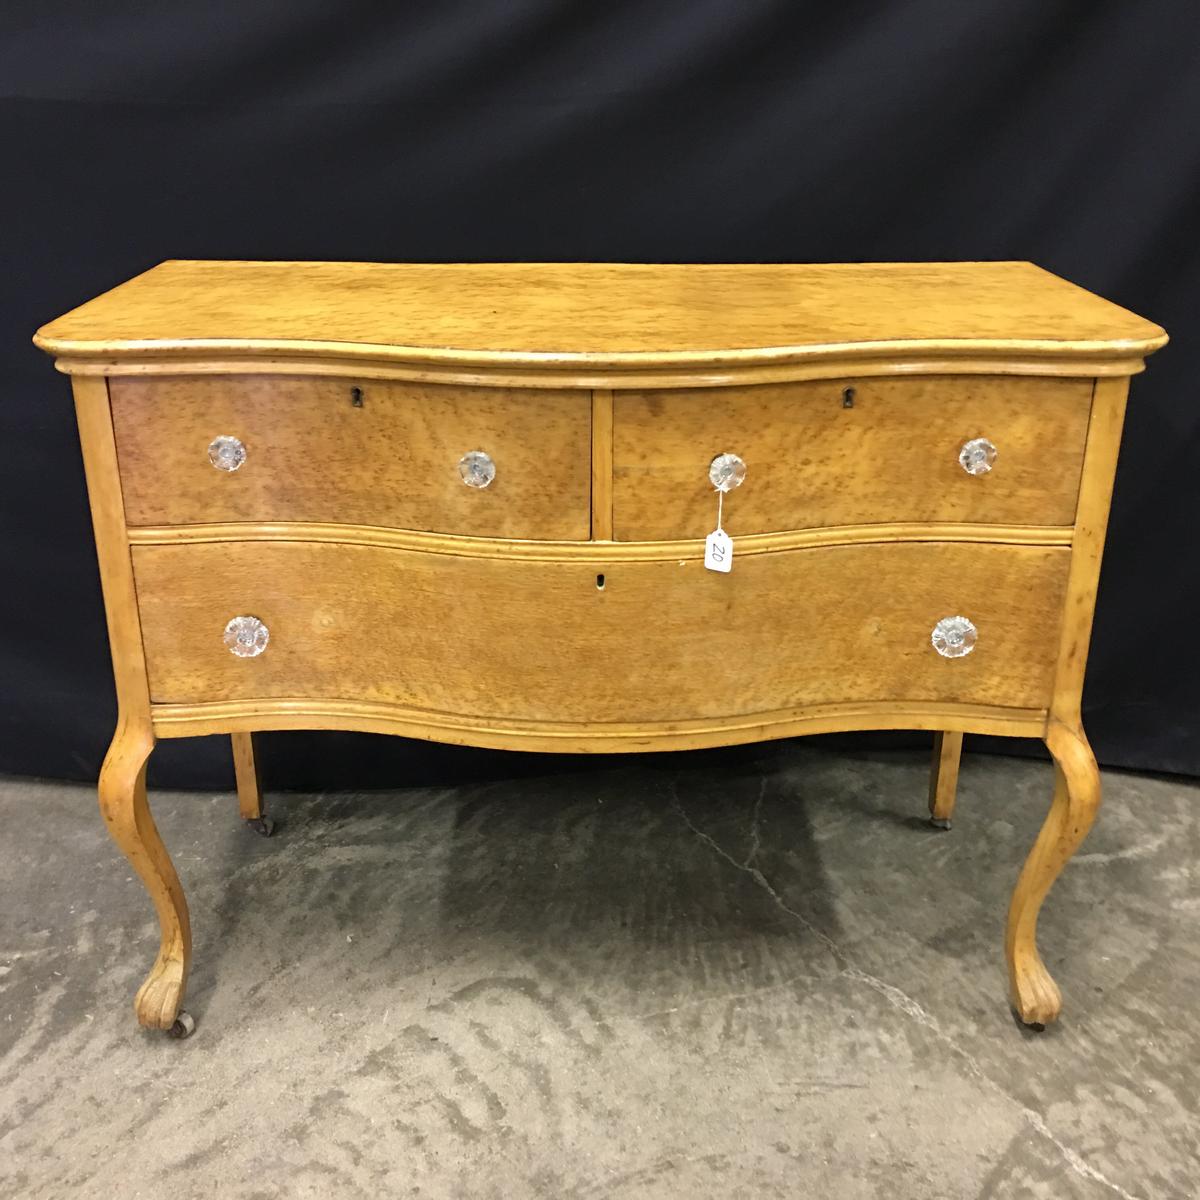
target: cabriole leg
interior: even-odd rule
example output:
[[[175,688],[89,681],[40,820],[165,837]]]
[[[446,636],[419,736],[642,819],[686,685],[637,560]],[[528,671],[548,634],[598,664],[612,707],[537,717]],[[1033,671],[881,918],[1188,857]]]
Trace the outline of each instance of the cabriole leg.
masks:
[[[1061,994],[1039,955],[1036,943],[1037,919],[1042,902],[1062,870],[1090,830],[1100,802],[1100,782],[1098,766],[1082,729],[1051,721],[1045,741],[1055,761],[1056,785],[1051,809],[1019,877],[1010,905],[1005,942],[1012,1002],[1023,1023],[1041,1027],[1057,1018],[1061,1008]]]
[[[261,781],[257,765],[253,735],[249,733],[233,733],[231,737],[240,815],[254,830],[264,836],[270,836],[275,824],[265,814],[262,796]]]
[[[950,829],[955,803],[963,739],[962,732],[937,731],[934,735],[929,794],[930,821],[934,827],[945,830]]]
[[[190,1031],[191,1018],[181,1012],[190,962],[191,938],[188,910],[181,885],[149,811],[145,786],[146,763],[155,742],[149,728],[120,726],[100,770],[98,803],[110,834],[140,876],[154,904],[161,928],[160,948],[152,970],[138,992],[133,1007],[142,1026],[176,1032],[179,1018],[178,1036]]]

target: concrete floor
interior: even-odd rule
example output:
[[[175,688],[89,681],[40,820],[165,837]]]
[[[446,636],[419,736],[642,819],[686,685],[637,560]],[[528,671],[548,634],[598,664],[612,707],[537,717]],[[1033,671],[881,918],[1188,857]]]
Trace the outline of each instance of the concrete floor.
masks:
[[[89,789],[21,781],[0,782],[0,1196],[37,1198],[573,1197],[1179,1197],[1200,1195],[1200,897],[1196,877],[1200,788],[1183,782],[1109,774],[1100,822],[1043,910],[1041,947],[1067,998],[1064,1020],[1040,1036],[1017,1027],[1006,1006],[1001,941],[1008,892],[1050,800],[1051,768],[1038,762],[967,756],[954,831],[925,827],[926,757],[906,751],[850,756],[803,742],[742,751],[580,763],[577,770],[451,790],[271,797],[281,828],[267,841],[242,828],[231,794],[158,794],[153,805],[191,901],[196,950],[189,1004],[199,1029],[184,1043],[138,1030],[129,1007],[158,937],[142,888],[105,836]]]

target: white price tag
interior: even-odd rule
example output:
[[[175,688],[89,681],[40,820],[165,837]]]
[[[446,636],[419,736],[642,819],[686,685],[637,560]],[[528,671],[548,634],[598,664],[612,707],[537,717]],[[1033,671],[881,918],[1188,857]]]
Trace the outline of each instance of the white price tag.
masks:
[[[706,537],[704,564],[707,569],[728,574],[732,569],[733,546],[732,539],[720,527]]]

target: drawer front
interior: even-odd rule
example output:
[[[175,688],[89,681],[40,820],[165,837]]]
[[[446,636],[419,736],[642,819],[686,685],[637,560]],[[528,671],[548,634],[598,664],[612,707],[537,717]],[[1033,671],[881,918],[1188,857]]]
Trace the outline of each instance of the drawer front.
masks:
[[[333,522],[482,536],[530,539],[587,539],[590,531],[590,396],[580,392],[453,387],[312,377],[216,376],[110,380],[110,394],[127,519],[131,525],[167,525],[212,522]],[[494,461],[495,478],[484,488],[465,485],[459,467],[461,457],[481,450]],[[218,437],[238,439],[246,459],[231,471],[210,462],[209,446]]]
[[[703,537],[715,527],[716,499],[707,473],[714,456],[733,452],[746,462],[746,480],[727,496],[723,521],[731,535],[882,522],[954,522],[1067,526],[1073,524],[1091,401],[1091,380],[975,376],[931,376],[834,380],[749,388],[617,393],[614,398],[614,531],[619,540],[648,540]],[[959,462],[964,444],[982,437],[994,444],[997,454],[990,471],[971,475]]]
[[[964,702],[1043,709],[1050,699],[1069,549],[961,543],[887,543],[814,548],[744,555],[727,576],[708,572],[697,559],[661,561],[584,557],[551,561],[457,556],[363,545],[242,542],[135,546],[132,555],[153,701],[163,703],[298,697],[392,702],[443,713],[494,719],[591,723],[670,722],[769,712],[828,703],[888,701]],[[978,628],[975,650],[961,658],[942,658],[930,642],[937,621],[962,615]],[[226,623],[238,616],[254,617],[270,631],[264,650],[255,657],[237,657],[224,643]]]

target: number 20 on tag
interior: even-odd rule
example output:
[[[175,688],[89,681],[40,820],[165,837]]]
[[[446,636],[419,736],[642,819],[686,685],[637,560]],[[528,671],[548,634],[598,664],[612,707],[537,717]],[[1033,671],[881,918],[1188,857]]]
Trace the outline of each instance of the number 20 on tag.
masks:
[[[733,548],[732,539],[720,527],[706,537],[704,564],[707,569],[728,574],[732,569]]]

